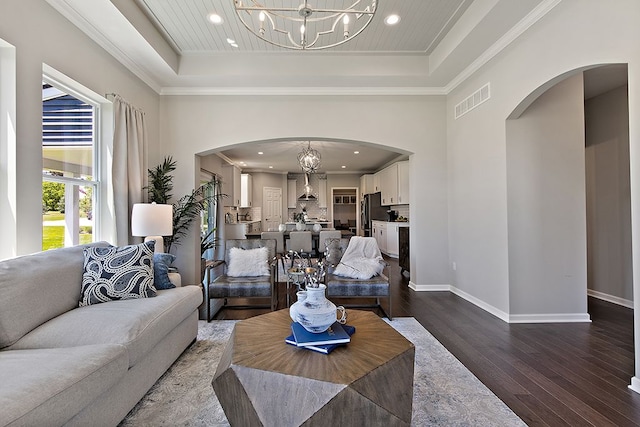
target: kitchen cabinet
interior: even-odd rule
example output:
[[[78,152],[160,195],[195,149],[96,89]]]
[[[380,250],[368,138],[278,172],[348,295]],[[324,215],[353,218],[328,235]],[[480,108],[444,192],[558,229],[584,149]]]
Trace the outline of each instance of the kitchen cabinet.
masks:
[[[403,161],[395,163],[376,173],[379,177],[380,182],[381,204],[385,206],[405,204],[409,204],[409,161]]]
[[[381,192],[381,178],[383,171],[379,171],[374,174],[373,175],[373,193]]]
[[[360,177],[360,190],[361,198],[362,198],[367,194],[371,194],[377,192],[373,190],[375,190],[374,183],[374,175],[372,174],[365,174]]]
[[[398,258],[401,252],[400,245],[399,230],[406,227],[408,231],[409,222],[396,222],[372,221],[372,237],[375,237],[376,241],[381,252],[390,257],[394,258]]]
[[[383,221],[372,221],[372,233],[375,238],[379,248],[381,252],[386,253],[387,251],[387,223]]]
[[[398,191],[398,174],[397,176],[398,166],[396,162],[394,164],[386,168],[381,171],[381,203],[383,206],[387,206],[395,204],[398,204],[398,200],[397,195]]]
[[[386,229],[386,254],[391,257],[398,258],[399,252],[399,248],[398,231],[399,227],[398,223],[392,222],[388,222]]]
[[[409,177],[409,161],[402,161],[397,163],[398,188],[397,203],[400,204],[410,204],[409,187],[410,180]]]
[[[240,207],[252,207],[252,176],[249,174],[241,174],[241,190],[240,203]]]
[[[287,180],[288,185],[287,186],[287,207],[291,209],[293,209],[297,208],[297,180],[293,179],[289,179],[291,180]]]
[[[239,207],[241,203],[241,169],[233,165],[229,165],[224,168],[225,179],[223,182],[223,193],[229,196],[223,198],[224,202],[224,206],[232,206]]]
[[[325,179],[319,179],[318,182],[318,207],[321,208],[326,208],[328,207],[327,198],[327,180]]]

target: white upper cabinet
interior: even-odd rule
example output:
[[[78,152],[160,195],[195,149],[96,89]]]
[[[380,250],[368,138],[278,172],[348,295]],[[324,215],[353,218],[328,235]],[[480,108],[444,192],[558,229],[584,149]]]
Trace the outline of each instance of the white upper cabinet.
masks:
[[[381,171],[381,203],[383,206],[387,206],[395,204],[398,204],[398,186],[397,163],[394,164],[386,168]]]
[[[233,165],[229,165],[224,168],[223,193],[229,196],[223,198],[224,202],[224,206],[233,206],[238,207],[241,203],[241,170],[237,167]]]
[[[287,180],[288,185],[287,186],[287,204],[288,208],[293,209],[297,208],[297,190],[296,185],[297,187],[297,182],[294,178],[293,180],[289,179],[290,180]]]
[[[381,191],[381,179],[383,172],[384,171],[377,171],[373,176],[373,189],[372,193],[382,192]]]
[[[318,182],[318,207],[321,208],[326,208],[328,207],[327,198],[327,180],[325,179],[319,179]]]
[[[410,204],[409,193],[409,161],[404,161],[395,163],[376,173],[379,177],[380,182],[381,202],[383,206]]]
[[[371,194],[377,192],[375,191],[374,182],[374,175],[372,174],[365,174],[360,177],[360,191],[361,197],[362,197],[367,194]]]
[[[241,188],[240,207],[252,207],[252,176],[248,174],[241,174]]]
[[[398,195],[397,199],[399,204],[410,204],[410,198],[409,185],[410,181],[409,176],[409,161],[402,161],[397,163],[398,167],[397,174],[398,172]]]

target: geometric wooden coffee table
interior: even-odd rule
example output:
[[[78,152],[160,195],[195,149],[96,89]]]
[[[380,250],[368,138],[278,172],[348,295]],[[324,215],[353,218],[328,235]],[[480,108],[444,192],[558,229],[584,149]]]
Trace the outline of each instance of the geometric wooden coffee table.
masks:
[[[289,311],[285,309],[237,322],[211,383],[231,425],[244,426],[350,425],[359,426],[407,426],[411,423],[415,348],[413,344],[373,313],[366,311],[348,310],[347,324],[355,326],[356,330],[349,343],[326,355],[286,344],[283,340],[291,333]]]

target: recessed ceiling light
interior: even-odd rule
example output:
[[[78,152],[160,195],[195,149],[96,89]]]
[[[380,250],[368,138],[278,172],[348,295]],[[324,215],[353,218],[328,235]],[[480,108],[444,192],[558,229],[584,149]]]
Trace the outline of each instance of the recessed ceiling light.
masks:
[[[261,151],[258,152],[259,155],[263,155],[264,153]]]
[[[358,154],[361,152],[358,151],[354,151],[354,154]]]
[[[395,14],[394,14],[387,16],[384,20],[385,24],[388,25],[393,25],[397,24],[400,20],[400,19],[399,15]]]
[[[208,20],[214,24],[219,25],[223,23],[223,20],[221,16],[216,13],[212,13],[208,15]]]
[[[273,169],[273,165],[272,167],[271,165],[267,168],[272,169]]]
[[[343,165],[340,167],[344,169],[347,167],[344,165]]]

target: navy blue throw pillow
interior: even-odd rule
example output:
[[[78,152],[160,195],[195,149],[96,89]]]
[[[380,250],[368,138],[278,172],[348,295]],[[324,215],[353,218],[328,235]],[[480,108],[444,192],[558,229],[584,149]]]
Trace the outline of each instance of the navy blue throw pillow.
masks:
[[[174,255],[167,253],[155,253],[153,257],[154,273],[154,285],[157,290],[161,290],[175,288],[175,286],[170,280],[168,274],[168,270],[172,263],[176,259]]]

